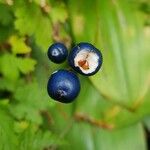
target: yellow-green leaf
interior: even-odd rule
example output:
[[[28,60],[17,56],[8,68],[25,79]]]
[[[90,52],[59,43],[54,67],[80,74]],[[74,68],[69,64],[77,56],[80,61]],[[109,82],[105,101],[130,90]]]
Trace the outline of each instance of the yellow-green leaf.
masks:
[[[14,54],[25,54],[31,52],[31,48],[25,43],[25,38],[23,37],[19,37],[15,35],[14,35],[10,37],[9,42],[12,48],[11,49]]]

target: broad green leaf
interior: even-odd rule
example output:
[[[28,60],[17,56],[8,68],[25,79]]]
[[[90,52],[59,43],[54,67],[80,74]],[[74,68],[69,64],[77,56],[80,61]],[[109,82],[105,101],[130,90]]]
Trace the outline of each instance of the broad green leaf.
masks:
[[[143,101],[145,95],[148,89],[148,76],[150,69],[148,66],[149,62],[147,61],[150,55],[148,49],[144,47],[144,39],[141,26],[140,20],[142,19],[142,15],[136,12],[133,8],[131,4],[126,1],[104,1],[98,0],[94,4],[92,0],[87,1],[83,0],[79,2],[70,0],[68,4],[70,15],[71,13],[71,23],[73,30],[74,37],[77,42],[86,41],[94,44],[102,50],[103,60],[104,60],[102,70],[94,76],[89,78],[94,85],[105,98],[114,102],[131,107],[136,103]],[[91,13],[87,8],[90,8],[91,10],[95,10],[95,13]]]
[[[103,112],[105,120],[105,121],[108,125],[111,124],[114,128],[118,128],[131,125],[131,124],[139,122],[140,120],[146,116],[149,116],[149,107],[150,103],[149,99],[146,99],[137,110],[133,111],[131,110],[127,110],[125,107],[124,109],[118,105],[115,105],[111,106]]]
[[[146,150],[146,144],[145,142],[143,129],[141,125],[140,124],[129,126],[131,127],[121,129],[119,130],[112,131],[100,130],[86,124],[80,123],[74,123],[74,124],[67,135],[68,142],[68,146],[66,146],[62,149],[68,150],[70,149],[77,150],[75,149],[86,150],[111,150],[127,150],[125,149],[132,150]]]
[[[149,132],[150,130],[150,116],[146,117],[145,117],[143,122],[144,124],[148,130]]]
[[[150,96],[148,91],[148,93],[145,98],[145,101],[141,104],[139,108],[135,110],[130,109],[127,107],[119,105],[120,104],[113,103],[110,101],[106,101],[99,93],[91,84],[92,83],[87,80],[88,79],[80,78],[80,79],[82,83],[81,86],[81,90],[79,95],[76,100],[75,104],[74,113],[74,117],[77,118],[85,118],[88,120],[90,120],[96,122],[98,127],[100,128],[104,128],[109,129],[119,128],[131,125],[131,124],[136,123],[145,116],[149,115],[149,107],[150,103],[149,98]],[[65,112],[65,107],[64,110]]]
[[[15,6],[15,15],[17,19],[15,21],[15,27],[22,35],[26,35],[26,34],[30,36],[33,35],[35,39],[37,45],[44,51],[46,51],[49,45],[52,41],[52,29],[51,22],[48,16],[43,13],[40,7],[33,2],[18,1],[17,3],[16,1],[14,8]]]
[[[137,125],[132,125],[129,127],[117,130],[111,132],[111,131],[100,130],[99,133],[96,129],[93,134],[96,134],[95,138],[96,148],[94,149],[99,149],[100,146],[100,150],[106,149],[111,150],[127,150],[125,149],[132,150],[146,150],[147,148],[146,144],[144,131],[142,126],[140,125],[142,124],[135,124]]]
[[[24,37],[20,37],[20,38],[14,35],[10,37],[9,42],[12,47],[12,49],[11,49],[14,54],[25,54],[30,52],[31,50],[32,49],[28,46],[27,46],[25,42],[25,38]]]
[[[105,119],[103,114],[106,110],[112,106],[114,105],[106,101],[102,98],[98,92],[91,84],[92,83],[87,80],[88,79],[84,79],[84,77],[80,77],[81,82],[81,90],[79,95],[76,100],[75,104],[76,104],[75,110],[75,114],[84,115],[90,118],[97,119],[103,121]]]
[[[70,150],[68,149],[77,150],[77,149],[84,150],[95,150],[95,146],[94,139],[92,133],[91,127],[87,124],[79,124],[74,122],[67,135],[66,136],[68,143],[66,146],[60,148],[60,149],[65,150]],[[100,147],[97,149],[101,150]]]

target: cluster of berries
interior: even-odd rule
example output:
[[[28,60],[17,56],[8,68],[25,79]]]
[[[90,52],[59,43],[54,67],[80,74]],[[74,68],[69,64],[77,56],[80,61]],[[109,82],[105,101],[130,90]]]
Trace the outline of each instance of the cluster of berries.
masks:
[[[68,57],[68,62],[72,69],[78,73],[86,76],[90,76],[93,75],[98,72],[102,65],[102,55],[100,51],[95,47],[92,44],[88,43],[82,42],[73,47],[68,56],[68,53],[67,49],[65,45],[61,43],[55,43],[51,45],[48,49],[48,58],[53,62],[58,64],[64,62],[67,58]],[[55,71],[50,77],[48,81],[47,88],[48,93],[50,97],[57,101],[64,103],[69,103],[73,101],[78,95],[80,91],[80,82],[78,76],[73,71],[63,70],[65,69],[62,69]]]

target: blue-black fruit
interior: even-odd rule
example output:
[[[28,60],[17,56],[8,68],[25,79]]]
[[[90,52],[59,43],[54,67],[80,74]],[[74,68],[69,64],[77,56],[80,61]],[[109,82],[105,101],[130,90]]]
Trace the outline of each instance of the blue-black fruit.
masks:
[[[48,49],[48,50],[47,54],[49,59],[53,62],[58,64],[64,62],[66,59],[68,55],[68,53],[67,49],[65,45],[61,43],[55,43],[51,45]]]
[[[69,55],[68,60],[69,64],[74,70],[83,75],[88,76],[94,75],[94,74],[98,72],[102,65],[103,59],[102,60],[102,55],[100,51],[101,50],[99,50],[91,44],[86,42],[82,42],[82,43],[77,44],[72,50]]]
[[[80,91],[80,83],[79,79],[76,74],[70,71],[65,70],[61,69],[61,70],[56,71],[50,76],[47,86],[47,90],[50,97],[55,100],[63,103],[69,103],[73,101],[78,95]]]

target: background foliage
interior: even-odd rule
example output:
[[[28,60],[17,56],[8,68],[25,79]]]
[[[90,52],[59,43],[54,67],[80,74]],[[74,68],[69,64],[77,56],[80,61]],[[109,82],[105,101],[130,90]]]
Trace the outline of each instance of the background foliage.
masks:
[[[73,0],[0,0],[0,150],[47,150],[51,149],[70,150],[107,150],[144,150],[148,149],[146,143],[146,133],[144,127],[148,133],[150,129],[150,121],[149,117],[150,111],[150,47],[149,43],[150,39],[150,4],[148,0],[126,0],[122,1],[116,0],[81,0],[79,1]],[[68,105],[61,104],[50,99],[47,94],[46,87],[48,78],[53,71],[60,68],[68,68],[67,61],[61,65],[57,65],[49,62],[46,54],[48,46],[56,41],[65,43],[69,49],[78,42],[83,41],[89,42],[95,45],[102,50],[104,61],[102,70],[94,76],[87,78],[80,76],[82,86],[80,94],[76,101]]]

